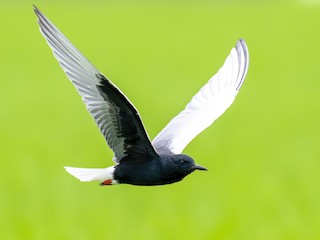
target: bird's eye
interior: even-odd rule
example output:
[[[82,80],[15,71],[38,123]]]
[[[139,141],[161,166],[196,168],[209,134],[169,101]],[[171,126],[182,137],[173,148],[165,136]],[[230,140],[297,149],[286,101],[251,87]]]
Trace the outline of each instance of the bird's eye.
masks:
[[[180,164],[185,164],[187,162],[184,160],[179,161],[182,163]]]

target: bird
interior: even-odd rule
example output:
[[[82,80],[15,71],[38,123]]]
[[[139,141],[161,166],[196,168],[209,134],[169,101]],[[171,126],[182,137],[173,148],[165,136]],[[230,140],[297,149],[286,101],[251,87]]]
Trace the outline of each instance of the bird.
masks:
[[[128,184],[140,186],[152,186],[169,184],[181,181],[188,175],[196,170],[207,170],[206,168],[195,163],[194,159],[187,155],[182,153],[185,147],[199,134],[210,125],[230,107],[243,83],[247,74],[249,63],[249,52],[245,41],[241,37],[237,42],[218,71],[193,97],[183,110],[169,122],[157,136],[151,141],[144,127],[142,120],[138,111],[128,98],[122,93],[120,89],[96,68],[63,34],[35,5],[34,11],[38,19],[39,29],[66,75],[71,81],[80,95],[87,109],[95,121],[110,148],[114,153],[114,165],[106,168],[87,168],[65,167],[67,172],[83,182],[99,181],[102,186],[121,184]]]

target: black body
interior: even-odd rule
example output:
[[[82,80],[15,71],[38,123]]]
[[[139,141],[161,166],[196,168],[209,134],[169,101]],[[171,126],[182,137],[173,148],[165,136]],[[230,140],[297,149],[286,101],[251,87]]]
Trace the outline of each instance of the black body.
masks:
[[[191,173],[196,169],[201,170],[207,170],[200,166],[195,164],[192,158],[186,155],[180,154],[178,155],[172,155],[168,156],[164,155],[161,155],[155,158],[147,160],[134,160],[122,162],[116,166],[114,174],[114,179],[120,183],[125,183],[135,185],[143,185],[147,186],[156,185],[161,185],[168,184],[180,181],[186,176]]]

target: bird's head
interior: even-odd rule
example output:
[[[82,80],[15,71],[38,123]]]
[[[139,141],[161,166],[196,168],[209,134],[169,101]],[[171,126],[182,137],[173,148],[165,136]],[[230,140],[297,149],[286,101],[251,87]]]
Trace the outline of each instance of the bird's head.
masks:
[[[192,158],[188,156],[183,154],[178,154],[180,155],[175,155],[175,157],[173,161],[175,165],[178,169],[181,169],[184,173],[188,174],[194,171],[195,170],[207,170],[206,168],[196,164]]]

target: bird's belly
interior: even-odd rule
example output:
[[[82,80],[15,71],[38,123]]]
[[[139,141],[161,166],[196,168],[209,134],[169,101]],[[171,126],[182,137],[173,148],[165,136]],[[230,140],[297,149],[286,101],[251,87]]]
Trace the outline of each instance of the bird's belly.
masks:
[[[117,182],[122,183],[145,186],[159,185],[163,185],[173,183],[182,180],[184,176],[179,176],[170,174],[170,175],[164,173],[162,167],[157,164],[133,164],[129,163],[124,163],[117,166],[114,173],[114,177]]]

